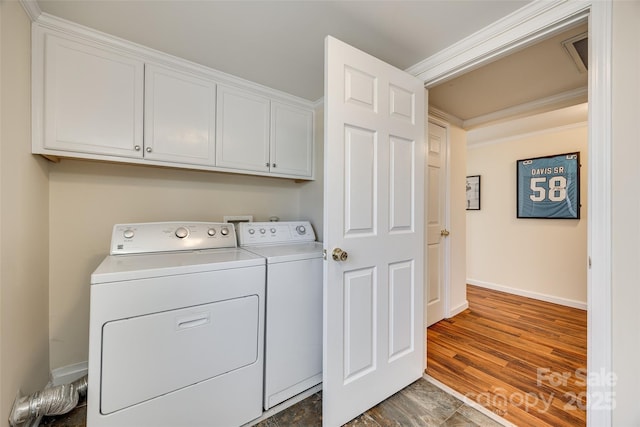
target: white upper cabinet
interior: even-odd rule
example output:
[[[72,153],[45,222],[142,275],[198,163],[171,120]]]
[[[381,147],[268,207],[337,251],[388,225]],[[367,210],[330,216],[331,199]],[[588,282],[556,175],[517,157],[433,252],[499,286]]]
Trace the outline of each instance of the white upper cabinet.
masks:
[[[143,152],[135,150],[143,144],[143,96],[144,62],[115,52],[109,49],[84,41],[80,43],[47,33],[44,38],[44,50],[43,67],[45,71],[43,85],[44,111],[35,122],[43,123],[35,130],[43,133],[42,144],[45,149],[134,157],[141,157]]]
[[[32,152],[53,159],[67,157],[300,179],[313,179],[314,110],[311,102],[196,64],[133,44],[71,23],[49,22],[46,17],[32,25],[32,89],[33,97],[32,134]]]
[[[214,165],[215,153],[216,85],[214,81],[202,78],[186,72],[181,72],[158,66],[146,64],[145,73],[144,149],[144,157],[147,159],[191,164]]]
[[[271,107],[271,128],[270,169],[272,173],[306,177],[312,177],[313,149],[313,111],[273,101]]]
[[[216,166],[221,167],[264,172],[274,176],[284,176],[298,178],[312,178],[313,140],[313,110],[276,101],[245,91],[234,88],[218,86],[216,154]]]
[[[270,99],[246,91],[219,85],[217,97],[217,126],[216,149],[216,166],[237,169],[265,172],[269,172],[269,140],[270,118]]]

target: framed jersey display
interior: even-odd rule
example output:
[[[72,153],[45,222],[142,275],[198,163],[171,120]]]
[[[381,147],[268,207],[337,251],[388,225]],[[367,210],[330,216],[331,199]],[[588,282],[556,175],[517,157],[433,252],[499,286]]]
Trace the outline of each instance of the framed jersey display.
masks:
[[[579,152],[575,152],[550,156],[519,160],[517,162],[517,218],[525,218],[580,219],[580,173]]]

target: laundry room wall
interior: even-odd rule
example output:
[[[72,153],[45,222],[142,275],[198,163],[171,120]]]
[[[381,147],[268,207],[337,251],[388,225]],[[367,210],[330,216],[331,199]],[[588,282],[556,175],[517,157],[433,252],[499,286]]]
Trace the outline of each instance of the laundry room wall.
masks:
[[[558,112],[520,120],[521,127],[513,126],[516,130],[527,129],[526,134],[518,133],[469,146],[467,156],[467,175],[481,175],[481,210],[467,211],[467,283],[586,309],[587,297],[587,225],[588,189],[587,114],[585,105]],[[565,153],[580,151],[580,195],[581,207],[579,220],[539,219],[520,219],[516,217],[516,160]],[[571,119],[574,123],[556,127],[557,117],[572,111]],[[469,131],[469,138],[473,141],[473,131]]]
[[[301,184],[300,211],[300,219],[309,220],[314,228],[317,240],[323,241],[323,234],[324,230],[323,226],[324,188],[324,103],[319,103],[315,110],[315,133],[314,172],[315,180],[306,182]]]
[[[88,346],[90,275],[109,251],[112,226],[117,223],[183,220],[194,221],[222,221],[224,215],[254,215],[255,221],[268,221],[270,216],[277,216],[282,220],[294,220],[300,218],[300,195],[303,184],[286,179],[127,165],[63,159],[59,164],[50,164],[50,332],[50,368],[55,369],[85,362],[88,358]]]
[[[2,1],[0,5],[0,421],[0,425],[6,426],[12,404],[19,390],[26,395],[45,387],[49,377],[48,312],[48,162],[31,154],[30,62],[31,58],[30,39],[30,20],[18,1]]]

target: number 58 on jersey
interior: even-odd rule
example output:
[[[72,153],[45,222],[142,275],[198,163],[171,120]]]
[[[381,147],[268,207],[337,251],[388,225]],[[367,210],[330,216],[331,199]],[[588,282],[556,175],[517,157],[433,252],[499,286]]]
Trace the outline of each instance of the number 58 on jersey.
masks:
[[[551,156],[517,160],[517,218],[543,218],[580,219],[580,173],[579,152]]]

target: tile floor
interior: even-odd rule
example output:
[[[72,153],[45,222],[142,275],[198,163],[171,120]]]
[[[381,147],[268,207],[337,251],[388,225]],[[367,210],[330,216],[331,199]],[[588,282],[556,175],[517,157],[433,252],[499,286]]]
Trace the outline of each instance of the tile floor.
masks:
[[[474,427],[500,427],[500,424],[424,379],[420,379],[345,425],[351,427],[369,426],[374,427],[401,426]],[[321,426],[322,401],[320,392],[257,424],[256,427],[308,427]],[[56,417],[45,417],[40,425],[51,427],[86,427],[86,406],[82,402],[75,410],[67,414]]]

